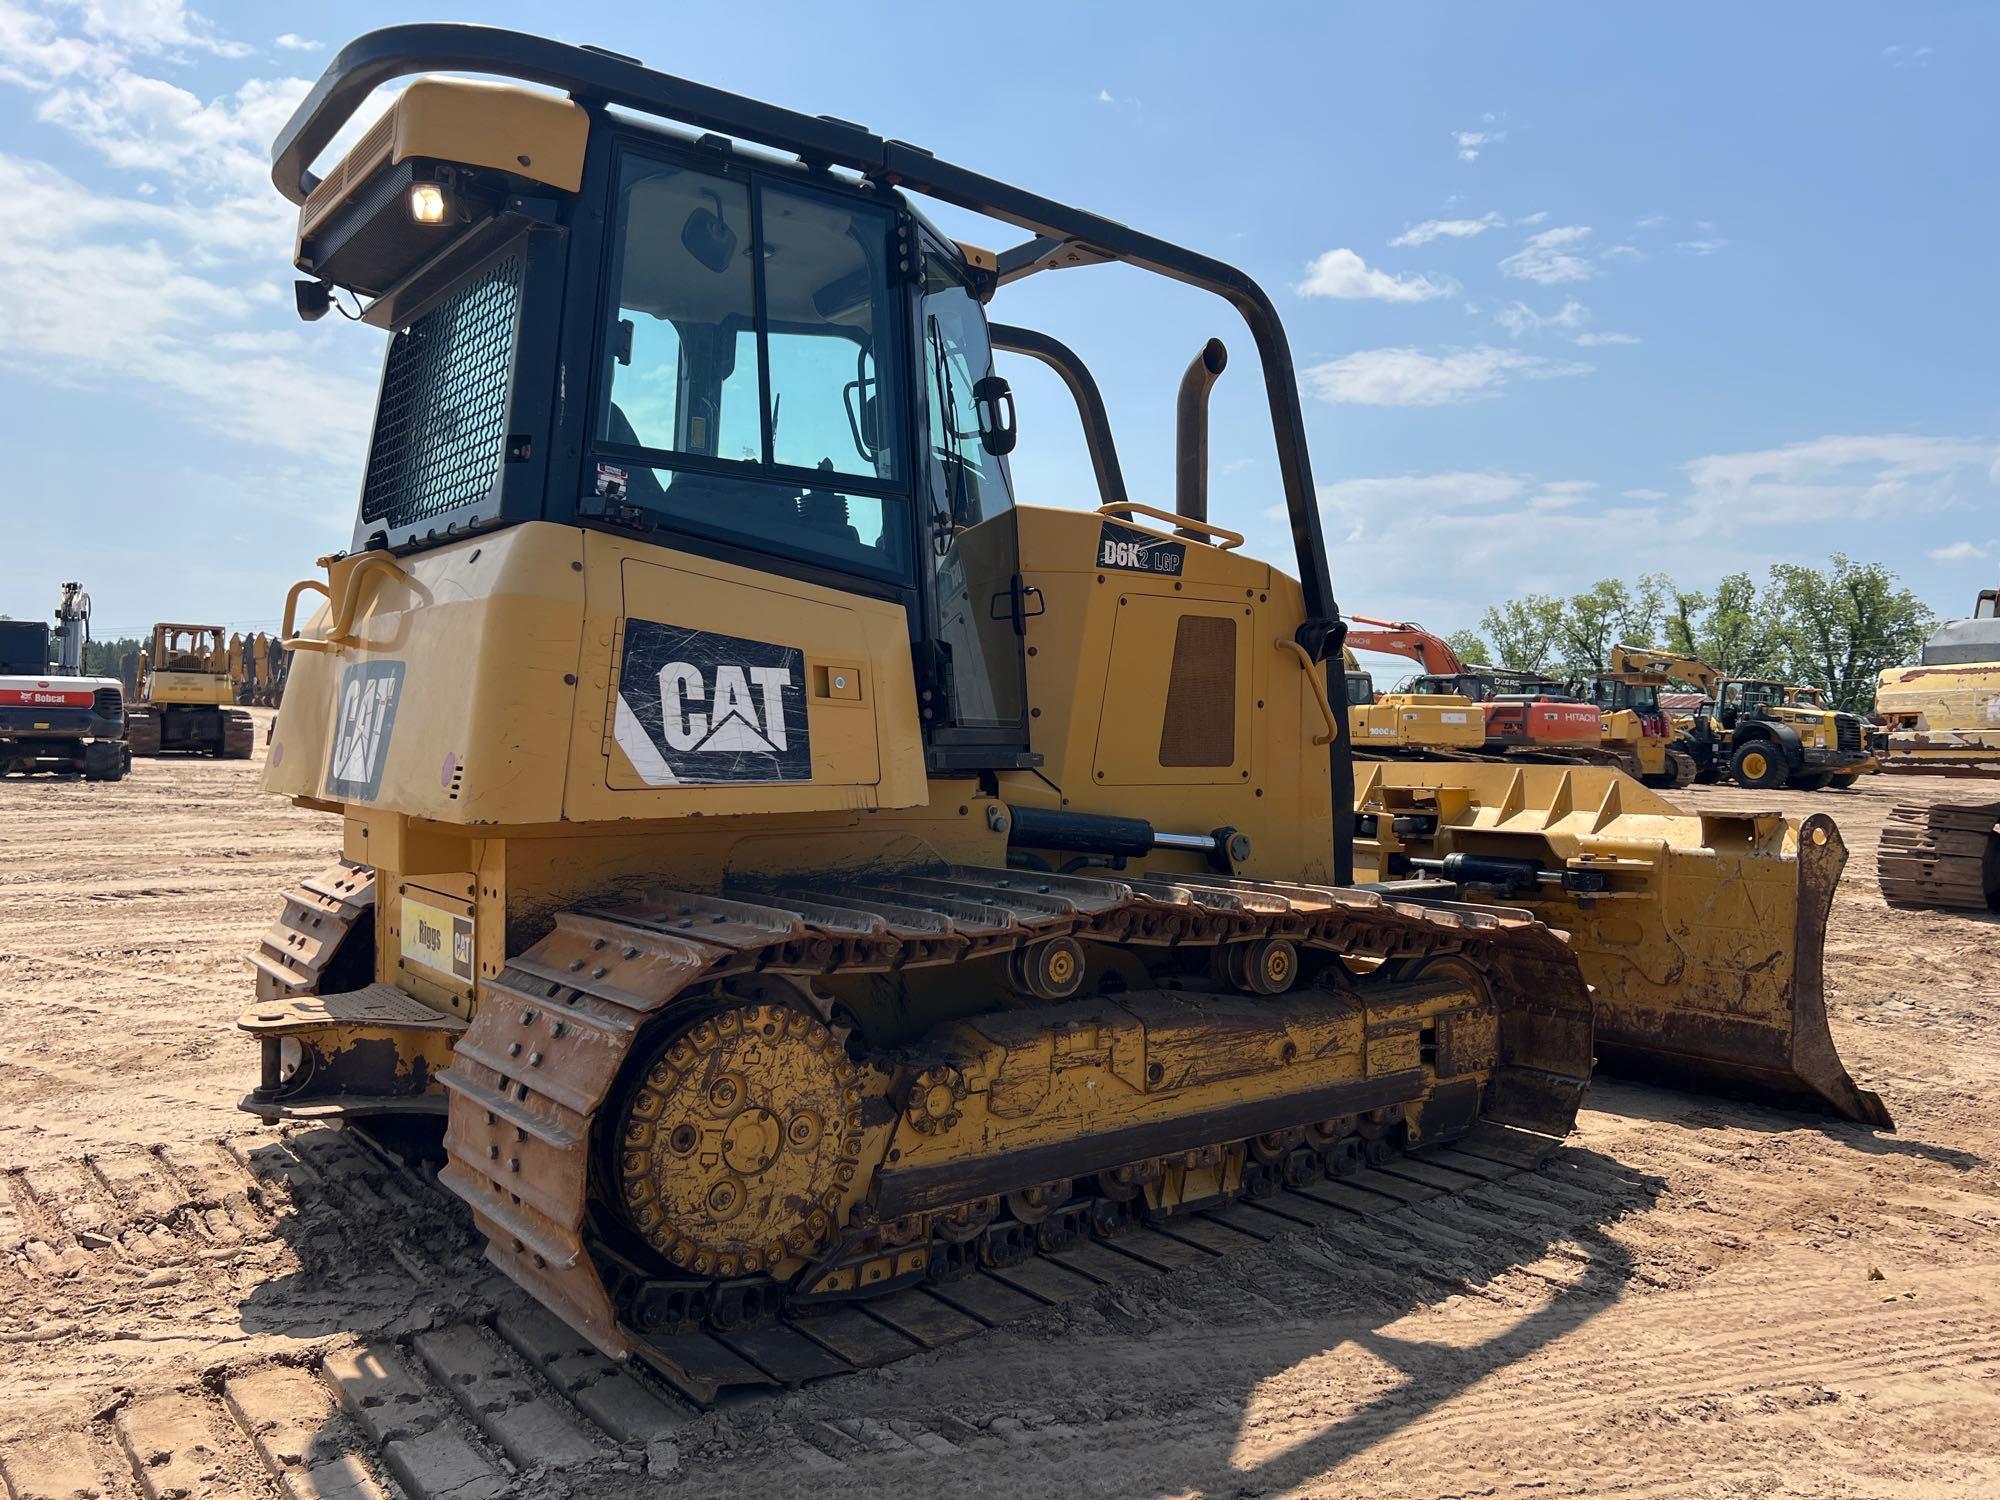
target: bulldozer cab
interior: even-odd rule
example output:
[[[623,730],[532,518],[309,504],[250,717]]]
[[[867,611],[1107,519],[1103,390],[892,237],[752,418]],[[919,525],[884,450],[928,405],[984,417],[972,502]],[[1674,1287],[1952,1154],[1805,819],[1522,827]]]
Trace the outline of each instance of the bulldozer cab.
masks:
[[[223,634],[220,626],[176,624],[158,624],[154,629],[151,659],[154,671],[198,673],[222,671]]]
[[[1280,320],[1264,292],[1235,268],[838,122],[706,89],[611,54],[478,26],[395,27],[349,44],[274,147],[273,181],[299,208],[300,312],[315,318],[343,291],[367,298],[361,318],[392,334],[352,548],[398,556],[520,521],[550,521],[648,538],[711,561],[893,603],[904,611],[916,673],[925,766],[933,775],[1031,769],[1023,623],[1047,607],[1023,578],[1009,454],[1015,438],[1013,394],[996,371],[985,305],[999,287],[1043,271],[1117,261],[1214,291],[1244,315],[1263,368],[1307,618],[1297,637],[1317,675],[1340,640],[1293,369]],[[1003,328],[1004,346],[1054,364],[1077,395],[1105,503],[1124,501],[1107,427],[1083,402],[1090,375],[1064,346],[1030,329]],[[513,81],[418,78],[324,179],[311,166],[343,122],[385,81],[438,68]],[[938,200],[1028,232],[998,254],[955,243],[926,218],[919,200]],[[1188,548],[1106,523],[1117,571],[1165,572]],[[1346,808],[1352,782],[1343,739],[1333,747],[1332,806]]]

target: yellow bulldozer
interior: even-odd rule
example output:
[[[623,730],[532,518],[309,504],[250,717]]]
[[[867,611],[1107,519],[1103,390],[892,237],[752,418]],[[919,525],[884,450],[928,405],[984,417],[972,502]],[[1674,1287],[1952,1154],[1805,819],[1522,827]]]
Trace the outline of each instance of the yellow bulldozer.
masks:
[[[168,753],[203,754],[219,758],[246,759],[254,754],[254,728],[250,716],[235,705],[237,692],[230,645],[221,626],[163,622],[154,627],[149,652],[143,653],[139,699],[126,708],[127,735],[132,756],[155,757]]]
[[[273,179],[299,210],[299,310],[312,317],[348,293],[390,338],[352,547],[291,590],[283,633],[292,664],[267,761],[266,789],[342,817],[342,859],[293,891],[253,959],[262,1078],[243,1106],[266,1120],[442,1126],[442,1181],[467,1202],[493,1262],[610,1355],[642,1359],[692,1393],[824,1372],[828,1349],[932,1317],[979,1267],[1033,1268],[1224,1204],[1497,1129],[1550,1149],[1569,1129],[1595,1059],[1888,1122],[1882,1103],[1848,1079],[1826,1030],[1819,963],[1841,842],[1829,820],[1680,812],[1612,769],[1384,762],[1356,785],[1352,734],[1328,687],[1343,645],[1287,336],[1267,295],[1235,267],[843,122],[704,87],[605,52],[481,27],[421,24],[371,33],[342,50],[278,139]],[[988,305],[1026,277],[1113,262],[1217,294],[1243,317],[1263,371],[1297,576],[1250,555],[1188,483],[1174,512],[1128,498],[1088,367],[1052,336],[988,320]],[[1101,488],[1095,509],[1017,503],[1015,401],[995,348],[1053,363],[1076,398]],[[376,87],[440,70],[503,80],[421,77],[321,176],[310,165]],[[928,200],[1011,226],[1024,237],[998,253],[952,239],[925,215]]]

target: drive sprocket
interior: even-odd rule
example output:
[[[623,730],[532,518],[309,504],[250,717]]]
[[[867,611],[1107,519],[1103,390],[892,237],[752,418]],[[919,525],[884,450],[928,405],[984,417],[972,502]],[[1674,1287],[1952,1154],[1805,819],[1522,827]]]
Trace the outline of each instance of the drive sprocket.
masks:
[[[855,1179],[862,1132],[859,1074],[832,1031],[816,1018],[785,1006],[760,1002],[710,1014],[666,1045],[649,1064],[623,1105],[618,1166],[620,1197],[626,1219],[645,1241],[675,1265],[700,1276],[732,1277],[764,1271],[788,1259],[810,1257],[832,1243],[843,1198]]]

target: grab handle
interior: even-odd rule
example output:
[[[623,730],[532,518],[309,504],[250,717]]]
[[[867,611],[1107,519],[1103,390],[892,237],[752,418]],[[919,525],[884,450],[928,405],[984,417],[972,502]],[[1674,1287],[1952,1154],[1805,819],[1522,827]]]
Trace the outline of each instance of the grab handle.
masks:
[[[1279,651],[1289,653],[1296,658],[1309,683],[1325,724],[1327,733],[1312,738],[1313,746],[1327,746],[1339,737],[1339,724],[1325,688],[1322,674],[1308,652],[1294,638],[1280,637],[1273,643]]]
[[[351,624],[359,602],[362,580],[373,571],[386,571],[407,582],[411,576],[394,559],[380,552],[370,552],[361,557],[347,573],[337,600],[328,586],[313,579],[300,580],[288,593],[283,625],[284,649],[331,652],[356,643]],[[295,635],[295,616],[298,599],[308,589],[317,590],[335,604],[333,618],[325,635],[317,638]]]
[[[1215,544],[1218,550],[1227,551],[1244,545],[1245,537],[1241,534],[1206,521],[1170,512],[1140,502],[1121,501],[1099,506],[1096,513],[1100,515],[1129,515],[1135,513],[1159,520],[1184,531],[1204,533],[1219,540]]]

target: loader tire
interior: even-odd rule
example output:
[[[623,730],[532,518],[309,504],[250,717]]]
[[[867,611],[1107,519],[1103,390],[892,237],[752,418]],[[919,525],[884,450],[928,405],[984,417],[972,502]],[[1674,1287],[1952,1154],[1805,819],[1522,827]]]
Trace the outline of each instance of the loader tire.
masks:
[[[1739,785],[1752,789],[1773,790],[1785,788],[1790,780],[1789,768],[1781,752],[1768,741],[1755,740],[1738,747],[1730,761],[1730,777]]]
[[[1852,788],[1861,778],[1861,772],[1847,775],[1836,775],[1831,778],[1830,785],[1836,789],[1844,790]]]
[[[1814,791],[1823,790],[1832,779],[1830,773],[1818,773],[1794,778],[1791,784],[1795,790]]]

